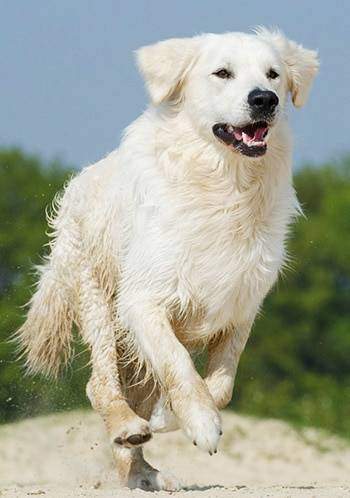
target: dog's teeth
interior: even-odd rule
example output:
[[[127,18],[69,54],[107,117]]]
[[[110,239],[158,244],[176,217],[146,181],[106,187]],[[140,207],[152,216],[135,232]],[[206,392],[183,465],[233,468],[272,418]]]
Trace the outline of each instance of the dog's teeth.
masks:
[[[227,131],[230,133],[233,133],[234,130],[232,125],[230,125],[227,127]]]
[[[249,146],[251,142],[251,140],[250,136],[249,136],[244,132],[242,132],[242,136],[243,140],[244,143]]]

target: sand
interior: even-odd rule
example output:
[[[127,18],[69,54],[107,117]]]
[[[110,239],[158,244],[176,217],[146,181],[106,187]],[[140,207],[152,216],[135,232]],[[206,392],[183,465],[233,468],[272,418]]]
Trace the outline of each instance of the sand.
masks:
[[[181,479],[185,487],[182,491],[174,493],[159,492],[152,495],[157,497],[194,498],[284,497],[331,498],[350,497],[350,447],[348,442],[314,429],[295,430],[285,423],[273,420],[263,420],[235,415],[230,411],[223,414],[224,434],[218,454],[211,457],[196,448],[179,432],[157,435],[146,446],[146,454],[152,465],[170,471]],[[114,474],[112,460],[101,421],[94,413],[87,411],[52,415],[11,424],[0,427],[0,497],[20,497],[37,496],[45,498],[95,497],[102,498],[147,498],[151,494],[140,490],[131,491],[119,486]]]

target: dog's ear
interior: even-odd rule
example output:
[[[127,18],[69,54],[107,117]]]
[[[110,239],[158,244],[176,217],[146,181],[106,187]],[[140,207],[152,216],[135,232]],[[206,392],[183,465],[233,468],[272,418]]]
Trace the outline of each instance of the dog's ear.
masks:
[[[196,49],[197,43],[196,38],[183,38],[179,39],[171,39],[159,42],[153,45],[142,47],[136,51],[136,56],[139,69],[145,80],[147,88],[153,104],[157,105],[178,95],[180,91],[187,73],[192,66],[195,59]]]
[[[297,107],[302,107],[306,102],[313,80],[319,69],[319,61],[316,51],[306,49],[302,46],[293,41],[288,39],[278,30],[269,30],[265,28],[257,28],[256,32],[258,36],[272,43],[278,50],[286,66],[287,70],[289,89],[291,93],[293,104]]]

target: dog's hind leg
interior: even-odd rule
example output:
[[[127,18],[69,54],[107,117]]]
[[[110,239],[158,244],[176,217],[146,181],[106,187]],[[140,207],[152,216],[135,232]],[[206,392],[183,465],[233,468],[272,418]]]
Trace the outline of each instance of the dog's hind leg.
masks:
[[[91,350],[92,374],[87,387],[87,394],[93,407],[102,417],[105,423],[110,439],[118,473],[121,484],[133,488],[140,488],[148,491],[165,490],[174,490],[179,488],[179,482],[173,477],[160,472],[143,459],[142,445],[152,437],[148,422],[145,418],[149,418],[156,397],[158,392],[151,380],[145,383],[136,384],[139,379],[135,378],[136,385],[130,386],[124,386],[120,378],[120,374],[125,375],[130,367],[118,368],[117,348],[114,330],[112,307],[96,280],[90,266],[85,261],[82,266],[80,281],[80,310],[81,328],[84,339],[89,345]]]
[[[146,491],[157,491],[161,490],[174,491],[180,489],[181,485],[174,475],[161,471],[153,467],[144,459],[142,447],[132,448],[127,448],[114,445],[113,450],[121,481],[130,488],[140,488]],[[122,375],[130,376],[135,380],[133,384],[127,387],[125,391],[128,403],[138,415],[147,419],[149,418],[156,400],[159,395],[159,391],[152,378],[146,382],[142,382],[143,371],[142,370],[137,378],[134,378],[132,364],[122,371]]]
[[[154,468],[144,459],[142,447],[132,448],[133,449],[116,447],[114,449],[114,454],[118,467],[119,474],[122,482],[131,489],[139,488],[146,491],[161,491],[159,490],[173,491],[181,489],[181,485],[177,479],[169,473],[169,474],[161,472]]]
[[[121,479],[125,485],[127,479],[123,470],[131,457],[131,452],[127,459],[128,451],[120,452],[120,449],[130,450],[143,444],[151,438],[151,433],[148,422],[136,414],[129,405],[124,395],[119,375],[117,360],[116,342],[113,321],[112,307],[103,290],[99,285],[89,262],[84,259],[81,264],[79,288],[79,309],[80,327],[84,341],[89,345],[91,352],[92,375],[88,383],[86,391],[93,407],[102,417],[105,423],[112,446],[114,453],[117,457],[117,465]]]

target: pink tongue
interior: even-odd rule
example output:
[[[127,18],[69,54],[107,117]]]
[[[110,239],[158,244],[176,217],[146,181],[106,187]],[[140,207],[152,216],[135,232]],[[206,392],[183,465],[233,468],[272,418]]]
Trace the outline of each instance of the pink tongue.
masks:
[[[254,135],[253,137],[252,137],[254,141],[263,141],[264,135],[267,129],[266,127],[262,127],[264,128],[259,128],[255,130]]]

